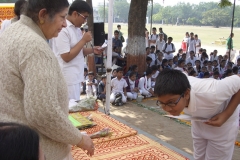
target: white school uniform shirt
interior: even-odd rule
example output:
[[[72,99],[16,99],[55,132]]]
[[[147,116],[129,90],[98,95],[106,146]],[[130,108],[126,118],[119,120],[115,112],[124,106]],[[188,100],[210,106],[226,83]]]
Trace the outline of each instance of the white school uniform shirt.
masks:
[[[177,67],[173,69],[178,70],[180,70],[178,71],[184,72],[183,68],[181,68],[177,66]]]
[[[198,39],[196,40],[195,41],[195,46],[200,44],[202,42],[200,41],[202,40]],[[196,47],[195,52],[195,53],[199,53],[199,49],[202,47]]]
[[[149,36],[149,40],[156,40],[156,42],[158,38],[158,34],[153,34]],[[154,46],[156,46],[156,43],[150,43],[149,47]]]
[[[185,113],[190,115],[193,117],[199,117],[209,119],[225,110],[232,96],[240,90],[240,77],[236,75],[232,75],[234,76],[227,77],[222,80],[216,80],[211,78],[205,79],[201,79],[189,76],[188,77],[191,86],[190,97],[190,101],[188,107],[188,108],[183,109]],[[233,114],[223,125],[224,126],[228,125],[228,124],[238,120],[238,115]],[[210,127],[213,128],[214,130],[214,127]]]
[[[157,39],[156,43],[157,49],[158,51],[159,49],[161,53],[162,51],[162,49],[165,44],[165,41],[164,40],[160,41],[160,39]]]
[[[155,78],[153,79],[157,78],[158,74],[159,76],[159,71],[156,71],[156,73],[152,75],[152,78]]]
[[[147,56],[152,58],[152,62],[156,60],[157,59],[157,55],[155,53],[151,53]]]
[[[183,42],[188,43],[189,37],[184,37],[183,40]]]
[[[195,45],[196,45],[194,38],[193,41],[190,37],[188,40],[188,52],[193,51],[195,52],[193,53],[196,53],[195,49]]]
[[[214,58],[214,55],[211,55],[210,57],[210,61],[211,61],[217,60],[218,62],[218,58],[217,54]]]
[[[176,45],[172,44],[165,43],[165,45],[163,45],[162,50],[164,50],[165,49],[165,52],[174,51],[176,51],[175,46]],[[173,59],[173,53],[170,54],[164,53],[164,58],[168,60],[171,59]],[[166,49],[164,48],[166,47]]]
[[[118,93],[116,92],[124,93],[123,90],[123,89],[127,87],[128,85],[125,79],[121,78],[119,81],[117,77],[113,78],[111,81],[112,93]]]
[[[195,61],[197,60],[196,57],[195,58],[194,56],[192,60],[190,56],[189,58],[186,59],[186,64],[190,62],[191,64],[192,62],[192,66],[195,66]]]
[[[143,76],[145,77],[141,77],[139,80],[138,88],[141,90],[143,91],[141,92],[148,92],[148,90],[152,88],[151,85],[151,78],[147,78],[147,76]]]
[[[235,64],[237,64],[237,61],[240,57],[240,55],[238,55],[235,60]]]
[[[73,48],[82,38],[82,33],[80,29],[80,28],[74,26],[70,21],[66,20],[67,24],[67,27],[62,29],[60,33],[57,35],[59,36],[50,40],[52,50],[57,58],[63,74],[67,83],[67,85],[72,85],[77,84],[84,81],[84,59],[83,50],[81,50],[77,56],[69,62],[68,63],[64,61],[61,57],[61,54],[65,53],[70,52],[71,48]]]

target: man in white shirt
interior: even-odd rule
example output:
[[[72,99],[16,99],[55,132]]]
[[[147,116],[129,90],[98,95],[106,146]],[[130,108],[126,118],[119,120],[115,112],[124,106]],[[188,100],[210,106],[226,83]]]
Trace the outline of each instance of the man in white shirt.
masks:
[[[173,43],[172,42],[173,38],[172,37],[168,37],[168,42],[164,44],[162,50],[164,53],[164,59],[170,60],[168,59],[173,59],[173,54],[175,51],[175,47]]]
[[[190,56],[188,59],[187,57],[186,64],[191,63],[193,68],[195,65],[195,61],[197,60],[195,56],[194,57],[195,53],[192,51],[190,51]]]
[[[217,55],[218,51],[216,50],[214,50],[212,55],[210,57],[210,61],[217,60],[218,60],[218,56]]]
[[[219,81],[212,78],[205,79],[201,79],[189,76],[187,76],[179,71],[175,70],[163,70],[157,79],[155,87],[155,93],[158,97],[158,104],[166,111],[175,116],[179,116],[182,111],[193,118],[201,119],[206,121],[191,121],[192,125],[192,134],[194,150],[194,160],[208,160],[212,159],[217,160],[231,160],[234,149],[234,145],[239,129],[239,115],[238,106],[240,102],[240,78],[236,75],[231,76]]]
[[[201,40],[199,39],[197,34],[195,34],[195,48],[196,46],[195,53],[198,54],[199,52],[200,47],[201,49]]]
[[[156,50],[160,50],[158,51],[162,52],[162,49],[165,44],[165,41],[163,39],[164,36],[162,32],[161,34],[160,32],[159,37],[156,42]]]
[[[154,26],[152,29],[152,33],[149,38],[149,47],[154,46],[156,46],[156,42],[158,38],[158,34],[156,33],[156,29]]]
[[[68,94],[70,99],[80,100],[81,84],[84,80],[84,56],[85,56],[94,52],[95,53],[99,54],[103,51],[97,50],[98,47],[90,48],[84,48],[84,45],[92,40],[91,32],[86,32],[83,36],[80,28],[87,20],[88,16],[92,13],[92,8],[84,1],[74,1],[70,7],[66,20],[67,24],[67,27],[62,29],[59,33],[58,37],[54,38],[50,41],[50,45],[57,58],[63,74],[68,86]]]
[[[190,55],[190,51],[194,51],[195,54],[196,50],[196,45],[194,35],[195,34],[191,32],[190,34],[190,38],[188,40],[188,44],[187,55],[187,59]]]

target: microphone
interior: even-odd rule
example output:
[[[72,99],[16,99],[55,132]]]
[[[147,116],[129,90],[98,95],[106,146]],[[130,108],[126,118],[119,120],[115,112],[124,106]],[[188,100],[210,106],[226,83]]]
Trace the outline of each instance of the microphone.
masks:
[[[83,27],[84,31],[87,32],[88,32],[88,25],[86,23]],[[91,46],[93,51],[94,51],[92,41],[89,42]]]

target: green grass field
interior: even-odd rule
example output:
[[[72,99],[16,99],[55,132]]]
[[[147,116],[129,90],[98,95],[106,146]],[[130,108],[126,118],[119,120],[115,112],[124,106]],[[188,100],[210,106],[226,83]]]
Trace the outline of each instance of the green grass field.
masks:
[[[208,27],[184,26],[178,26],[154,24],[152,26],[157,28],[162,27],[164,32],[169,36],[173,37],[173,41],[176,42],[182,42],[183,37],[185,36],[185,32],[193,32],[194,34],[198,34],[199,39],[201,39],[203,45],[220,47],[225,47],[225,45],[221,45],[211,44],[213,43],[217,40],[219,40],[224,37],[226,40],[230,34],[231,30],[230,28],[218,28]],[[240,29],[238,28],[234,28],[233,30],[234,34],[233,43],[235,49],[240,49],[240,36],[239,38],[240,33]],[[128,34],[128,28],[127,24],[121,24],[122,29],[120,30],[124,33],[124,37],[126,38]],[[117,23],[113,24],[113,32],[116,28],[117,30]],[[105,27],[105,32],[109,31],[108,30],[108,27],[106,22]],[[146,26],[148,30],[150,29],[150,25],[148,25]]]

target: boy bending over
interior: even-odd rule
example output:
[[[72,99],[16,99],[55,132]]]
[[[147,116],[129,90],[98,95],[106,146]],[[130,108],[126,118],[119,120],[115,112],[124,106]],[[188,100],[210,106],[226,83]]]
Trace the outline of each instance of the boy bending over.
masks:
[[[194,150],[194,160],[231,160],[234,149],[234,145],[239,129],[238,115],[239,113],[237,108],[240,102],[240,80],[239,76],[235,75],[226,78],[220,81],[213,79],[201,79],[193,77],[188,77],[180,71],[176,70],[163,70],[159,75],[157,79],[154,91],[158,98],[158,104],[162,106],[163,109],[172,115],[177,116],[183,111],[187,114],[193,117],[197,117],[209,119],[207,122],[192,121],[192,134]]]

